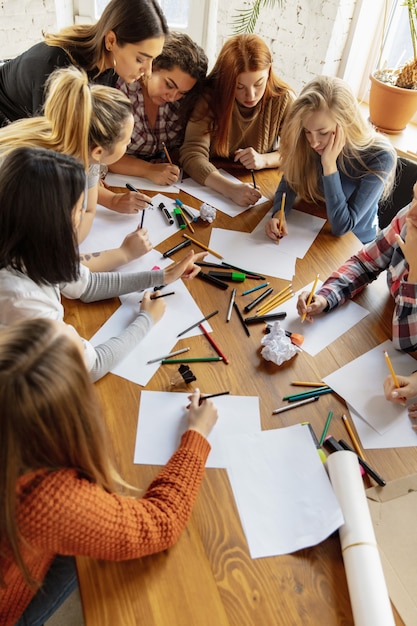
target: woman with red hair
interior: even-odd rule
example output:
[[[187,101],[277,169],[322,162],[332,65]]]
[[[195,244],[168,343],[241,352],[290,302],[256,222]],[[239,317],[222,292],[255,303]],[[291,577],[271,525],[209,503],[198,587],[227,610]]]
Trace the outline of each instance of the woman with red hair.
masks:
[[[247,183],[234,183],[225,178],[209,160],[213,158],[224,158],[239,162],[247,169],[254,170],[277,167],[280,160],[278,142],[283,122],[293,97],[290,87],[274,74],[272,67],[272,55],[267,45],[259,36],[252,34],[240,34],[232,37],[225,42],[207,79],[205,91],[195,108],[186,128],[185,139],[180,151],[181,164],[189,175],[199,183],[205,185],[229,198],[241,206],[251,206],[261,197],[260,190]]]

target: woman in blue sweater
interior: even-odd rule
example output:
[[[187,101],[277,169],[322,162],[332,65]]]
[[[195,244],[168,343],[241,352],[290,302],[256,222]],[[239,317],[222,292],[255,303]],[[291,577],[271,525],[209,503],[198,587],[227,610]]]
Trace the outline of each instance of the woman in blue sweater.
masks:
[[[266,234],[274,241],[288,234],[286,222],[278,219],[282,198],[285,192],[285,215],[290,210],[297,198],[310,203],[324,202],[332,233],[339,236],[351,231],[365,244],[376,237],[378,202],[391,191],[395,174],[396,154],[390,142],[380,134],[363,118],[357,102],[348,84],[339,78],[319,76],[306,85],[292,105],[283,127],[280,146],[282,178],[274,198],[272,217],[266,224]]]

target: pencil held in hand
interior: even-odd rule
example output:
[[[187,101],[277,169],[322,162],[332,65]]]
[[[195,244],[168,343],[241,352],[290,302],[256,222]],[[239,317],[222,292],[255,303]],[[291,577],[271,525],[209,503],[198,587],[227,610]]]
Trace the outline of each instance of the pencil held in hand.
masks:
[[[307,300],[306,304],[306,308],[310,305],[314,295],[315,289],[316,289],[319,277],[318,273],[315,279],[310,293]],[[301,318],[301,322],[304,322],[307,314],[307,312],[303,313],[303,314]]]
[[[393,380],[394,384],[396,388],[400,388],[400,385],[396,375],[389,356],[386,350],[384,350],[384,355]]]

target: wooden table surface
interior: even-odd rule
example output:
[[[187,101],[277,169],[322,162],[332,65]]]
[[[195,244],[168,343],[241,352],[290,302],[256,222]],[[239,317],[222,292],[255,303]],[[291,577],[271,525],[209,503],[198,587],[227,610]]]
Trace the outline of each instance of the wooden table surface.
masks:
[[[163,553],[137,560],[121,563],[99,562],[86,558],[77,558],[82,603],[87,626],[316,626],[350,626],[353,621],[343,562],[337,533],[318,545],[289,555],[251,560],[226,470],[207,469],[191,519],[176,545]],[[263,324],[250,325],[251,336],[247,338],[236,316],[227,325],[225,321],[231,288],[224,292],[198,279],[191,282],[189,288],[204,314],[219,308],[219,314],[212,318],[213,336],[228,356],[230,363],[194,363],[192,369],[202,392],[209,393],[229,389],[232,395],[259,395],[263,430],[288,426],[308,419],[319,436],[330,409],[335,413],[329,433],[338,438],[348,438],[340,417],[342,413],[348,414],[344,401],[335,394],[323,395],[318,402],[273,416],[272,411],[282,404],[282,397],[297,388],[289,386],[292,380],[318,380],[391,337],[392,302],[382,276],[356,299],[371,312],[368,316],[314,357],[303,352],[281,366],[265,361],[260,354]],[[133,465],[133,457],[141,387],[110,373],[95,384],[104,405],[107,425],[110,431],[115,461],[124,479],[140,487],[146,487],[159,469],[154,466]],[[317,274],[323,279],[361,246],[352,233],[339,238],[331,236],[327,223],[305,257],[297,262],[293,285],[295,291],[311,282]],[[119,306],[119,299],[90,304],[64,300],[67,318],[86,338],[91,337]],[[417,447],[397,449],[366,450],[367,459],[387,481],[416,472]],[[268,203],[232,218],[218,212],[213,226],[250,231],[272,205]],[[145,389],[169,391],[171,377],[177,373],[178,365],[164,365],[159,368]],[[199,355],[213,355],[212,349],[203,335],[179,340],[173,350],[189,345]],[[272,198],[280,175],[274,170],[255,174],[265,196]],[[208,244],[211,226],[198,220],[193,237]],[[257,283],[237,283],[237,302],[246,305],[251,297],[240,298],[239,293]],[[183,238],[178,233],[156,247],[163,252]],[[198,207],[201,203],[181,192],[180,197],[186,204]],[[267,278],[275,289],[282,288],[289,281]],[[187,391],[187,386],[178,386],[173,391]],[[250,176],[238,172],[241,178],[250,181]],[[404,624],[395,611],[397,625]],[[374,485],[366,476],[365,486]],[[247,267],[251,267],[249,249]]]

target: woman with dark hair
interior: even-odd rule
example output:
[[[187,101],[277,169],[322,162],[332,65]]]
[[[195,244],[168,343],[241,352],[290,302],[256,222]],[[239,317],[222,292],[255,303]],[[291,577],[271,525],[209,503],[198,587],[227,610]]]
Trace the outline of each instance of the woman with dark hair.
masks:
[[[152,60],[160,54],[168,29],[166,21],[157,0],[110,0],[96,24],[75,25],[65,28],[56,34],[45,34],[43,42],[36,44],[18,57],[7,62],[0,67],[0,126],[24,117],[28,117],[40,114],[45,97],[44,88],[46,79],[56,68],[74,65],[86,71],[90,80],[97,83],[114,87],[119,76],[128,83],[138,80],[144,75],[151,75]]]
[[[238,161],[248,170],[257,170],[277,167],[280,162],[278,142],[288,107],[293,98],[290,88],[273,73],[272,56],[267,44],[258,35],[244,34],[232,37],[225,42],[207,79],[207,86],[187,125],[184,142],[180,150],[180,160],[186,172],[198,183],[205,185],[231,199],[240,206],[251,206],[261,197],[260,191],[251,184],[245,183],[235,184],[223,176],[209,160],[213,158],[223,158]]]
[[[64,323],[44,319],[20,321],[0,332],[0,621],[3,626],[41,626],[56,610],[77,585],[75,555],[117,561],[138,558],[166,550],[177,541],[189,518],[204,474],[204,468],[210,449],[207,438],[217,420],[217,411],[210,399],[201,402],[198,388],[191,394],[188,410],[184,408],[186,427],[177,450],[143,494],[120,478],[110,459],[110,448],[100,405],[84,365],[79,341]]]
[[[63,321],[64,312],[61,302],[61,293],[69,298],[90,302],[168,284],[180,278],[190,280],[201,270],[195,263],[203,259],[206,253],[196,254],[192,251],[180,261],[171,265],[167,269],[136,273],[92,272],[79,261],[76,234],[83,211],[85,180],[84,166],[72,157],[40,148],[17,148],[4,159],[0,171],[0,326],[8,326],[19,319],[46,318]],[[136,317],[122,333],[95,347],[89,341],[82,339],[86,364],[93,381],[101,378],[133,348],[162,316],[165,310],[163,298],[151,299],[151,291],[145,291]]]
[[[125,155],[117,162],[108,167],[111,172],[143,177],[159,185],[170,185],[176,182],[180,171],[176,164],[167,162],[164,147],[168,150],[171,160],[175,161],[175,154],[182,143],[186,124],[202,87],[206,75],[208,62],[204,51],[185,33],[170,33],[165,42],[162,52],[154,61],[151,76],[145,76],[139,81],[129,84],[119,79],[117,85],[129,98],[132,104],[134,120],[134,128],[130,144]]]

